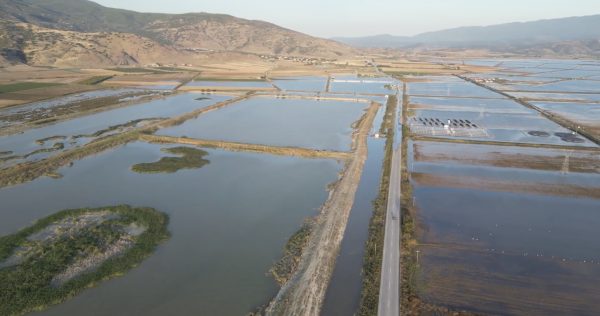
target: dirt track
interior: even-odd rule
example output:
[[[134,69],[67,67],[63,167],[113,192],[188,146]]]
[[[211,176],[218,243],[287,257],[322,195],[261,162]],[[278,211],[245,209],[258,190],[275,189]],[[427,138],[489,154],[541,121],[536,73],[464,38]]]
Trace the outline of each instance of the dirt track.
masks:
[[[306,158],[324,158],[342,160],[346,160],[352,157],[351,153],[345,152],[309,149],[294,147],[288,147],[274,146],[255,144],[251,144],[213,140],[195,139],[183,137],[176,137],[152,135],[147,135],[145,134],[140,136],[140,139],[152,143],[161,143],[182,144],[214,148],[219,148],[234,151],[242,151],[266,153],[277,155],[296,156]]]
[[[355,195],[361,177],[363,166],[367,157],[367,138],[375,116],[380,105],[372,102],[355,132],[353,142],[353,157],[347,163],[340,179],[329,195],[328,199],[323,206],[308,244],[302,255],[298,268],[288,283],[284,285],[267,310],[267,315],[319,315],[322,306],[329,281],[331,277]]]

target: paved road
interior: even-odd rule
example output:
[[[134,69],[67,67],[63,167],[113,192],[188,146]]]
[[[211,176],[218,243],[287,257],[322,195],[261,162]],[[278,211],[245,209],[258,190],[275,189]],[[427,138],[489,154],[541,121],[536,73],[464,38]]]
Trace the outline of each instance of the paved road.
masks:
[[[400,247],[401,227],[400,212],[401,190],[401,146],[397,141],[395,147],[393,154],[388,197],[384,245],[378,308],[378,316],[396,316],[400,315]],[[397,129],[397,137],[402,137],[401,131]]]

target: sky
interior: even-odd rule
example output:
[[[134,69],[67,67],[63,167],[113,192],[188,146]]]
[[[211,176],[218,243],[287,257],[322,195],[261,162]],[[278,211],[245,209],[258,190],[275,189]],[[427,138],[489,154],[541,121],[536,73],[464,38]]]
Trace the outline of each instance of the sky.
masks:
[[[106,6],[145,12],[179,13],[194,12],[224,13],[243,18],[268,21],[284,27],[312,35],[322,37],[347,36],[351,37],[384,34],[401,35],[405,36],[461,26],[488,25],[503,23],[564,17],[600,14],[600,0],[411,0],[299,0],[293,1],[281,0],[140,0],[92,0]]]

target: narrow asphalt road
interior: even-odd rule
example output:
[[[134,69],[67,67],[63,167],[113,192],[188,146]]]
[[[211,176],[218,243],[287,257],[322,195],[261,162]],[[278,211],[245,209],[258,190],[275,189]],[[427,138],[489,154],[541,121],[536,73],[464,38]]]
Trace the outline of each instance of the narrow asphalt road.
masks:
[[[388,200],[382,265],[378,309],[378,316],[396,316],[400,315],[400,256],[401,216],[400,212],[401,190],[401,145],[396,141],[395,148],[393,152],[388,196]],[[398,137],[402,138],[401,130],[398,130]]]

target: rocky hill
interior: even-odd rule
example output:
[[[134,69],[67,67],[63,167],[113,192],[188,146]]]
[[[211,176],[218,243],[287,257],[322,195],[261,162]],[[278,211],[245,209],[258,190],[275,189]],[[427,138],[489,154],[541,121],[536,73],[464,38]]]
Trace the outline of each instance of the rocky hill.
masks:
[[[34,65],[44,65],[60,67],[83,67],[161,63],[191,63],[195,58],[192,53],[176,49],[137,35],[127,33],[107,32],[88,33],[50,29],[25,23],[15,23],[11,21],[0,20],[0,55],[6,64],[13,64],[20,63]]]
[[[72,55],[74,60],[80,54],[82,64],[99,58],[105,61],[117,61],[150,58],[167,52],[173,56],[186,56],[191,51],[229,51],[262,54],[334,58],[353,53],[353,48],[331,40],[316,38],[266,22],[241,19],[227,15],[203,13],[172,14],[141,13],[125,10],[108,8],[87,0],[0,0],[0,17],[3,21],[0,37],[10,45],[3,45],[2,57],[14,60],[23,60],[23,41],[27,42],[28,54],[33,54],[36,58],[26,58],[27,62],[41,63],[51,61],[57,56],[61,54],[61,50],[76,44],[77,49],[63,52]],[[42,47],[49,47],[46,43],[53,43],[52,51],[46,55]],[[150,55],[149,47],[159,52]],[[42,39],[45,46],[39,46],[38,39]],[[118,53],[111,53],[120,50],[131,56]],[[131,58],[136,51],[138,58]],[[90,45],[95,40],[98,45]],[[124,45],[123,49],[119,49],[120,45]]]

